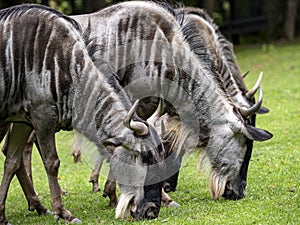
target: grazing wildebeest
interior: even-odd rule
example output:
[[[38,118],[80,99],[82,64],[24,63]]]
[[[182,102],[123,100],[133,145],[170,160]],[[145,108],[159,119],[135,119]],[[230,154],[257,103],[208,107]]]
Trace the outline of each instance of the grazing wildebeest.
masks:
[[[201,64],[183,35],[182,28],[171,12],[170,7],[166,10],[163,6],[150,2],[133,1],[121,3],[91,14],[74,16],[73,18],[80,23],[82,27],[89,28],[100,48],[94,55],[94,60],[101,59],[110,63],[120,83],[133,99],[151,96],[162,96],[175,107],[171,108],[167,103],[165,109],[171,116],[180,115],[181,131],[179,132],[178,143],[183,143],[184,139],[194,147],[195,142],[205,148],[204,153],[207,157],[211,168],[211,188],[212,197],[216,199],[224,194],[225,186],[230,187],[239,174],[245,153],[247,139],[263,141],[273,137],[270,133],[247,124],[246,119],[252,114],[258,111],[262,102],[262,95],[256,104],[248,107],[240,107],[232,102],[227,93],[216,81],[218,75],[216,70],[211,70],[204,61]],[[153,109],[151,109],[153,101],[149,101],[149,104],[141,104],[141,109],[149,108],[144,112],[152,113]],[[194,115],[184,114],[183,109],[194,112]],[[186,133],[196,134],[197,138]],[[182,149],[182,144],[176,147]],[[142,118],[147,116],[140,114]]]
[[[263,141],[273,137],[270,133],[247,124],[240,112],[255,113],[260,107],[262,98],[253,106],[249,108],[239,108],[227,97],[227,93],[215,82],[216,70],[209,70],[205,64],[199,63],[199,59],[195,56],[185,39],[180,26],[173,15],[157,4],[148,2],[129,2],[116,5],[95,13],[73,17],[85,28],[89,28],[92,36],[94,36],[99,49],[94,55],[94,61],[105,60],[110,63],[120,83],[133,99],[151,96],[162,96],[172,104],[174,108],[167,104],[166,111],[172,116],[180,116],[180,129],[175,145],[175,150],[195,148],[197,144],[201,146],[211,169],[210,180],[210,191],[214,199],[220,198],[225,193],[225,186],[232,184],[239,174],[245,153],[247,139]],[[149,100],[149,104],[141,104],[142,112],[150,114],[155,108],[155,102]],[[144,114],[140,113],[142,117],[147,118]]]
[[[249,91],[247,90],[242,78],[240,71],[237,65],[236,58],[234,54],[232,45],[222,34],[210,16],[201,9],[186,7],[188,8],[176,9],[175,12],[175,16],[178,23],[180,24],[185,40],[201,62],[203,66],[206,66],[208,70],[217,70],[214,72],[216,81],[230,97],[235,104],[240,107],[249,107],[254,104],[253,97],[260,84],[261,75],[254,87]],[[231,199],[239,199],[244,197],[245,195],[247,172],[252,150],[253,142],[252,140],[247,140],[247,150],[240,172],[240,177],[237,177],[238,181],[226,186],[224,197]],[[177,172],[164,183],[164,187],[167,192],[170,191],[175,190],[177,182],[178,172]],[[98,183],[98,180],[100,167],[94,169],[90,177],[90,180],[93,184],[93,190],[96,191],[100,190]],[[249,117],[245,115],[248,123],[255,126],[255,113]],[[265,113],[269,111],[263,107],[260,107],[256,113]],[[111,191],[107,191],[107,187],[104,195],[111,195]],[[98,29],[96,36],[100,36],[103,33]],[[82,17],[77,18],[76,15],[74,18],[80,22]],[[78,151],[74,151],[73,155],[79,155]],[[101,13],[91,15],[91,17],[95,17]],[[95,29],[92,25],[91,30]],[[176,160],[180,160],[179,156]],[[176,164],[180,166],[180,162]]]
[[[9,146],[6,153],[5,168],[0,190],[0,224],[7,224],[4,208],[8,188],[13,175],[17,174],[29,203],[32,203],[28,198],[39,201],[24,168],[22,153],[28,138],[34,128],[49,182],[53,212],[56,219],[62,218],[67,222],[75,223],[80,222],[72,213],[65,208],[62,202],[59,185],[57,180],[59,161],[55,145],[55,133],[61,129],[68,130],[75,129],[97,145],[101,150],[106,146],[113,146],[114,152],[111,162],[112,170],[120,187],[122,201],[119,202],[116,217],[123,217],[128,208],[136,218],[156,218],[159,212],[162,181],[154,183],[154,176],[157,182],[164,173],[164,150],[160,139],[154,128],[135,114],[138,102],[132,105],[127,96],[119,87],[113,76],[101,73],[94,64],[91,59],[81,34],[80,26],[73,20],[54,10],[47,7],[36,5],[22,5],[0,10],[0,27],[1,39],[0,52],[2,56],[0,60],[0,140],[2,141],[10,123],[14,123],[9,142]],[[38,209],[36,205],[29,205],[30,210]],[[39,213],[46,213],[44,208]]]
[[[262,73],[252,89],[248,92],[239,68],[237,64],[232,45],[224,36],[220,31],[217,25],[214,23],[212,18],[202,9],[190,7],[175,9],[177,21],[181,24],[185,39],[189,44],[201,62],[206,63],[209,68],[213,70],[217,70],[222,81],[221,84],[235,104],[239,107],[250,107],[255,103],[254,96],[255,92],[259,89]],[[224,197],[230,199],[239,199],[244,197],[245,195],[247,172],[253,145],[253,140],[247,139],[247,149],[243,163],[240,171],[240,175],[235,182],[226,186]],[[254,112],[253,115],[245,116],[247,123],[255,127],[255,119],[256,115]],[[261,106],[256,113],[267,113],[269,110]]]
[[[239,107],[239,111],[244,112],[243,114],[246,119],[247,123],[254,120],[256,112],[266,112],[263,107],[258,108],[254,114],[253,110],[243,110],[253,106],[252,97],[259,86],[259,81],[251,91],[247,91],[240,74],[231,45],[220,32],[209,16],[200,10],[189,8],[184,9],[179,9],[173,12],[183,34],[184,39],[189,45],[193,52],[200,61],[202,67],[211,70],[216,83],[220,85],[220,87],[233,101],[235,105]],[[103,51],[114,52],[121,52],[123,56],[110,59],[108,61],[115,61],[117,65],[115,70],[119,77],[122,86],[128,84],[128,78],[122,79],[123,74],[128,77],[130,73],[128,69],[117,69],[122,62],[126,65],[125,55],[131,59],[130,53],[124,55],[125,48],[110,46],[114,42],[110,35],[117,35],[116,43],[122,37],[125,44],[126,40],[130,43],[141,35],[141,31],[152,30],[154,34],[158,28],[144,27],[140,28],[126,34],[120,34],[123,28],[127,33],[128,26],[136,26],[137,24],[133,22],[131,24],[129,19],[120,12],[118,15],[112,14],[104,18],[104,14],[110,10],[115,11],[124,9],[119,9],[120,5],[91,14],[72,17],[85,27],[90,27],[92,33],[96,38],[97,42]],[[224,197],[231,199],[238,199],[244,197],[247,170],[252,148],[252,140],[247,139],[247,152],[240,171],[242,178],[238,177],[238,181],[227,182]],[[90,179],[94,185],[93,190],[99,190],[98,181],[98,173],[93,173],[98,170],[94,170]],[[139,17],[137,13],[132,13],[140,24],[143,20],[146,25],[150,21]],[[114,26],[112,22],[105,22],[97,23],[97,21],[107,21],[111,18],[118,18],[120,22],[115,22]],[[142,2],[134,3],[135,4],[148,5]],[[95,58],[101,58],[96,54]],[[152,54],[150,49],[148,55]],[[145,104],[141,106],[150,107]],[[167,11],[172,11],[169,7]],[[129,80],[134,80],[131,76]],[[254,115],[248,115],[249,112]],[[252,121],[251,125],[255,125]]]

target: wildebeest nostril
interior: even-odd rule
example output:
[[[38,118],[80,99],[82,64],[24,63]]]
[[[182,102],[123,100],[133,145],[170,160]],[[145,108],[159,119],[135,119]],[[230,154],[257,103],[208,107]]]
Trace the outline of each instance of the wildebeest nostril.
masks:
[[[224,192],[222,196],[226,199],[233,200],[237,200],[241,199],[245,197],[245,193],[246,183],[245,181],[241,181],[233,183],[228,182],[226,185]]]
[[[154,219],[158,217],[159,211],[158,207],[152,207],[154,206],[150,207],[149,207],[146,212],[146,218],[150,219]]]
[[[137,219],[138,215],[137,216],[137,212],[130,211],[130,216],[131,214],[132,218]]]

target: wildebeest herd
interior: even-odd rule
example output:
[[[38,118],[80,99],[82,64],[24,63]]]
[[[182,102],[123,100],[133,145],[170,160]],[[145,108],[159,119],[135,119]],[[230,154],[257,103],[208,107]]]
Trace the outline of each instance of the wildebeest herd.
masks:
[[[129,215],[137,219],[158,217],[162,201],[168,205],[169,198],[166,192],[175,191],[182,156],[199,147],[202,155],[199,163],[208,169],[211,195],[213,199],[225,198],[237,200],[245,197],[246,179],[253,141],[264,141],[272,138],[272,133],[255,127],[255,114],[269,112],[262,105],[261,75],[253,88],[247,91],[230,42],[223,36],[211,18],[202,9],[188,8],[173,9],[167,4],[139,1],[118,3],[95,13],[69,17],[45,6],[27,4],[0,10],[0,142],[7,136],[3,151],[6,157],[0,192],[0,224],[9,224],[4,213],[7,192],[12,178],[16,174],[28,202],[29,210],[36,210],[40,216],[50,212],[41,204],[28,174],[30,165],[23,154],[26,143],[35,141],[43,161],[49,181],[52,209],[55,219],[63,218],[66,222],[77,223],[82,222],[65,208],[62,201],[58,177],[59,160],[55,144],[55,133],[61,130],[74,130],[96,144],[101,157],[94,169],[98,174],[105,156],[109,158],[110,169],[104,192],[111,198],[111,206],[116,205],[116,218],[123,218]],[[118,199],[115,192],[117,182],[121,194]],[[94,190],[99,190],[96,176]],[[259,96],[255,103],[254,96],[258,90]]]

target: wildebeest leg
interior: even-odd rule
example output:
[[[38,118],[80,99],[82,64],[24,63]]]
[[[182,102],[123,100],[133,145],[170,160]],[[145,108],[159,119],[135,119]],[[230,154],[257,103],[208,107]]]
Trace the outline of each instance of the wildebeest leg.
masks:
[[[161,199],[162,203],[164,207],[169,207],[169,206],[174,207],[178,207],[181,205],[177,203],[178,202],[173,201],[171,197],[164,191],[164,188],[162,188]]]
[[[34,136],[33,138],[35,139],[33,139],[35,143],[37,149],[42,159],[41,150],[37,140],[36,139],[36,133],[37,132],[33,131],[34,132]],[[30,172],[31,170],[31,153],[29,156],[29,149],[28,151],[28,155],[27,155],[29,163],[28,161],[28,164],[30,164]],[[61,195],[67,195],[67,192],[60,187],[60,191]],[[26,170],[26,171],[28,175],[28,170]],[[32,152],[32,148],[31,146],[31,150]],[[32,181],[32,176],[31,179]]]
[[[116,193],[116,181],[112,174],[111,170],[109,170],[109,173],[106,181],[105,186],[103,193],[103,197],[107,197],[107,195],[110,199],[109,207],[116,207],[118,203],[118,199]]]
[[[36,134],[34,130],[33,130],[30,135],[27,141],[24,149],[23,156],[24,165],[27,175],[31,181],[32,185],[33,184],[32,173],[32,168],[31,161],[32,151],[33,145],[36,139]]]
[[[39,216],[40,215],[50,214],[50,211],[49,211],[41,204],[37,194],[36,193],[34,189],[30,179],[29,178],[26,174],[26,171],[24,166],[22,166],[17,172],[16,174],[20,184],[22,188],[28,203],[28,209],[29,211],[33,211],[36,210]]]
[[[29,179],[32,185],[32,189],[33,188],[32,169],[32,165],[31,160],[33,144],[35,143],[37,148],[40,154],[40,149],[36,140],[36,132],[33,130],[30,135],[26,143],[23,153],[23,160],[24,164],[25,172]],[[11,129],[8,129],[5,140],[2,150],[5,156],[7,151],[8,147],[8,144],[10,139],[10,135]],[[17,172],[17,177],[21,185],[22,185],[22,181],[20,181],[19,176],[22,180],[24,175],[25,174],[18,176],[18,170]],[[39,212],[37,208],[37,210],[39,215],[44,214],[43,209]],[[67,192],[62,189],[61,190],[61,194],[64,195],[67,193]],[[31,207],[30,206],[30,201],[28,201],[29,207],[29,208],[33,208]],[[26,197],[29,196],[25,193],[24,193]],[[28,186],[26,181],[26,185],[24,186]],[[42,207],[37,207],[40,208],[44,208]],[[36,193],[35,191],[36,195],[39,195]]]
[[[48,178],[50,190],[50,194],[52,202],[53,213],[55,219],[63,218],[65,222],[80,223],[81,221],[74,217],[71,212],[66,209],[63,204],[60,191],[61,190],[58,181],[58,171],[60,163],[56,149],[55,142],[55,134],[57,118],[57,114],[56,110],[53,106],[49,105],[44,105],[35,110],[31,115],[32,121],[36,131],[37,140],[39,144],[41,156],[45,167]]]
[[[72,146],[72,150],[71,154],[73,155],[74,159],[74,161],[75,163],[82,162],[81,157],[81,152],[80,148],[81,150],[82,140],[83,142],[82,136],[75,132],[74,135],[74,142]]]
[[[16,171],[16,175],[22,188],[28,203],[28,208],[30,211],[37,210],[38,215],[43,215],[50,212],[40,203],[40,202],[38,197],[33,187],[31,172],[31,155],[33,142],[35,139],[35,135],[34,131],[32,131],[26,143],[24,152],[23,153],[23,157],[28,157],[28,159],[23,158],[23,162],[20,166],[20,168]],[[27,130],[26,125],[19,124],[15,124],[9,129],[8,130],[7,135],[5,141],[5,143],[2,150],[5,155],[6,156],[8,152],[11,152],[14,144],[17,140],[18,136],[16,136],[17,132],[15,129],[20,129],[22,133],[24,129]],[[27,166],[27,171],[24,162],[29,163]],[[11,136],[11,134],[12,133],[15,135]]]
[[[80,149],[73,149],[72,152],[72,154],[74,158],[74,162],[77,163],[81,163],[82,161],[81,157],[81,153]]]
[[[1,143],[5,136],[10,134],[7,134],[9,129],[10,124],[6,124],[1,126],[0,124],[0,143]],[[5,156],[6,154],[5,149],[6,151],[8,143],[7,140],[7,139],[6,137],[3,145],[2,150],[2,151],[4,154]]]
[[[103,162],[105,158],[106,157],[100,154],[100,156],[98,160],[96,162],[90,176],[90,182],[92,183],[93,189],[92,187],[93,192],[99,192],[101,190],[99,186],[99,176],[101,168],[103,164]]]
[[[55,144],[55,140],[54,131],[52,134],[44,136],[44,135],[39,136],[39,132],[37,129],[37,137],[41,151],[41,154],[44,164],[48,178],[50,190],[50,193],[52,201],[52,206],[55,219],[63,218],[67,222],[76,222],[77,220],[64,206],[62,202],[61,195],[61,190],[60,186],[58,182],[58,171],[60,162],[56,151]]]
[[[23,167],[23,162],[22,155],[25,145],[26,141],[28,138],[32,130],[33,129],[23,124],[14,124],[15,128],[10,135],[11,142],[7,143],[9,147],[3,152],[7,154],[6,155],[4,166],[4,172],[0,188],[0,224],[6,224],[8,223],[5,216],[5,203],[10,183],[14,175],[18,170],[22,172],[26,171],[19,170],[19,169]],[[27,177],[26,174],[25,172],[25,177]]]
[[[6,134],[10,124],[4,123],[6,124],[0,124],[0,143],[1,143]]]
[[[165,180],[163,183],[163,188],[166,193],[168,193],[172,191],[175,192],[176,190],[177,185],[178,181],[178,179],[179,171],[177,172],[173,175]]]
[[[36,138],[35,137],[35,131],[32,131],[27,141],[26,142],[25,147],[23,153],[23,159],[26,172],[27,175],[33,184],[32,179],[31,161],[31,157],[33,144]],[[16,129],[11,126],[7,131],[5,141],[2,150],[2,151],[6,157],[7,153],[7,151],[9,147],[10,136],[12,129]]]
[[[163,204],[163,206],[168,207],[169,205],[172,201],[171,197],[163,190],[165,189],[162,189],[161,200]]]

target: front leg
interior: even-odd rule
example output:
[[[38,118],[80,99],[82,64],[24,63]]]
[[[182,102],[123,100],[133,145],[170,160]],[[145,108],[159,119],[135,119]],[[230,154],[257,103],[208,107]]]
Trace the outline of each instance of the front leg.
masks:
[[[74,158],[74,162],[76,163],[80,162],[78,163],[82,162],[81,155],[81,148],[83,140],[82,136],[79,133],[75,132],[74,133],[74,140],[71,150],[72,150],[71,153],[72,154]]]
[[[100,153],[99,159],[96,160],[95,164],[90,176],[90,181],[88,181],[92,183],[92,188],[93,192],[99,192],[101,190],[99,186],[99,176],[101,168],[103,164],[103,162],[105,158],[105,156],[104,155]]]
[[[27,174],[33,185],[32,172],[32,168],[31,161],[32,151],[33,145],[36,140],[36,132],[33,130],[30,135],[27,141],[24,149],[23,156],[24,166]]]
[[[43,105],[42,107],[36,108],[34,112],[32,112],[31,118],[33,118],[32,122],[36,131],[36,135],[38,144],[39,144],[40,152],[46,171],[49,183],[51,200],[52,200],[52,206],[54,217],[57,221],[60,218],[64,219],[65,222],[70,223],[80,223],[82,222],[78,219],[69,211],[64,207],[61,196],[61,192],[60,186],[58,182],[58,173],[60,162],[57,153],[55,143],[55,132],[56,128],[57,116],[56,107]]]
[[[39,144],[41,152],[42,159],[45,167],[48,178],[52,203],[53,213],[56,220],[60,218],[64,219],[66,222],[77,223],[81,222],[69,211],[64,207],[61,196],[61,190],[60,186],[58,182],[58,171],[60,163],[56,150],[55,145],[55,140],[54,133],[46,137],[40,137],[37,130],[37,137]]]
[[[115,208],[116,207],[118,203],[118,199],[116,193],[116,181],[112,174],[111,170],[110,168],[109,172],[105,185],[105,187],[103,193],[103,197],[107,198],[106,197],[108,196],[110,200],[109,206],[113,208]]]

